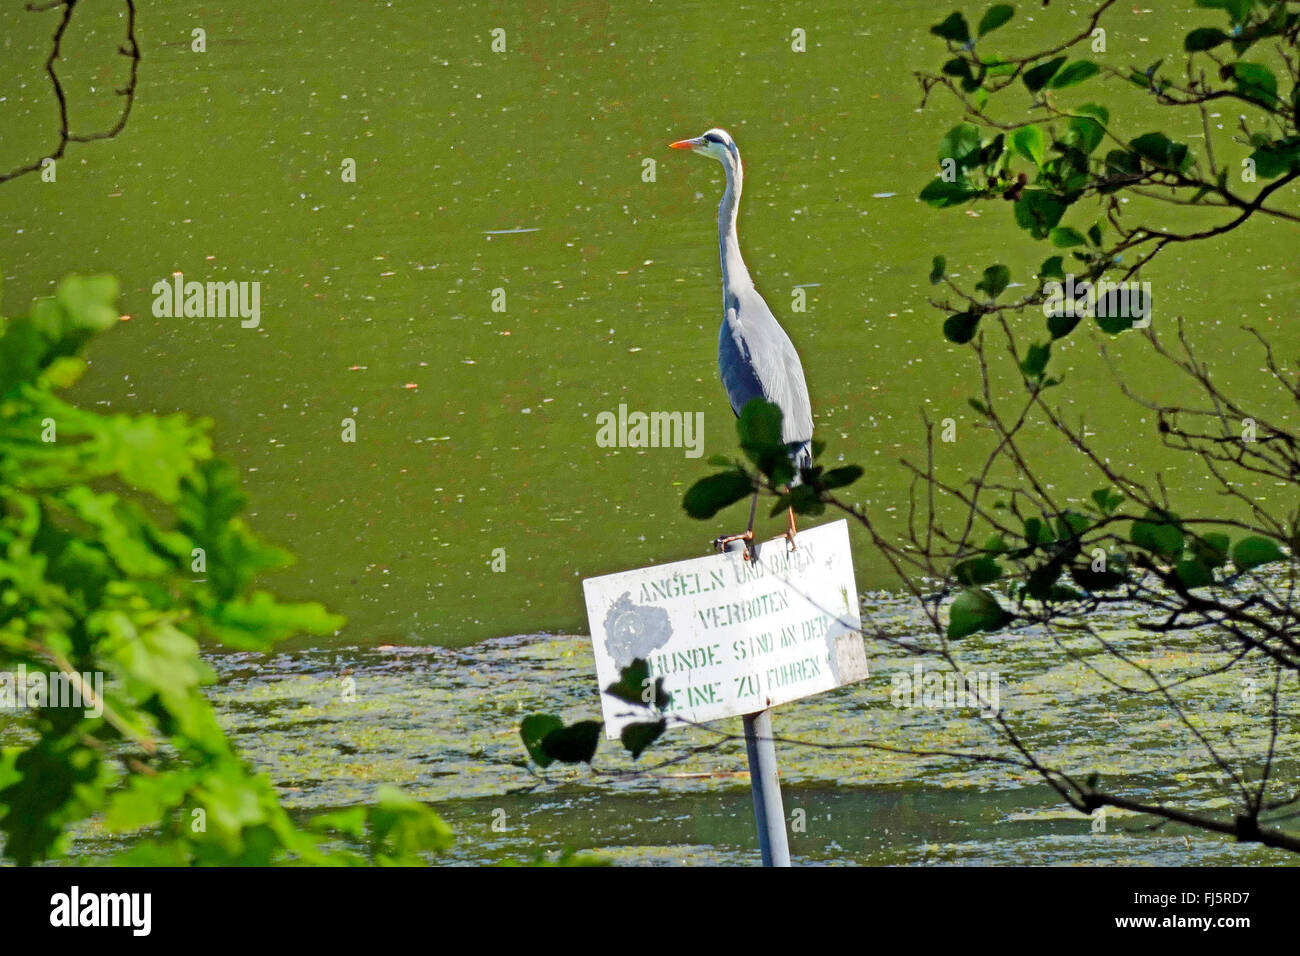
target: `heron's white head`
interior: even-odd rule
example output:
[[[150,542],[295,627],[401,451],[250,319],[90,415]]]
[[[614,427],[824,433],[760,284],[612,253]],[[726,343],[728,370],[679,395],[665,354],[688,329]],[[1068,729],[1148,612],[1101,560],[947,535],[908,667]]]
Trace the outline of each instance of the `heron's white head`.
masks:
[[[732,137],[723,129],[713,128],[698,137],[679,141],[669,144],[672,149],[689,149],[695,153],[713,158],[727,167],[738,168],[740,164],[738,149]]]

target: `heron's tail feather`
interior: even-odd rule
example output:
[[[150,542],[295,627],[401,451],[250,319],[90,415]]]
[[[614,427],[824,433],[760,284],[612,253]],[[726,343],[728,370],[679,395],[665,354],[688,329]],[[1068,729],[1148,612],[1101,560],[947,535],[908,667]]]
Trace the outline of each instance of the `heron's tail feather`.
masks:
[[[792,442],[787,445],[795,471],[794,477],[790,484],[790,488],[801,484],[801,478],[800,469],[810,467],[812,463],[811,440],[799,442]]]

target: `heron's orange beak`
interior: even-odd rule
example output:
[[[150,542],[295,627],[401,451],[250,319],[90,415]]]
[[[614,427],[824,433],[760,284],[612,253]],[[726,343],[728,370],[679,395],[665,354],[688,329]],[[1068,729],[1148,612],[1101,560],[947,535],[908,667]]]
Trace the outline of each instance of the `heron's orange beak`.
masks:
[[[684,140],[678,141],[669,144],[669,148],[674,149],[691,149],[699,144],[697,139],[688,139]]]

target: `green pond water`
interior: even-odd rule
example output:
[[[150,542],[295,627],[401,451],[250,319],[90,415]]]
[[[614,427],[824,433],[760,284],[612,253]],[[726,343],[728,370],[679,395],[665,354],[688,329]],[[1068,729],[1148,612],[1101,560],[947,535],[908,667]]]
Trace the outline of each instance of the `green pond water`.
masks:
[[[744,520],[739,509],[707,527],[683,515],[680,495],[708,466],[676,449],[600,448],[595,416],[619,408],[704,413],[704,456],[735,451],[733,419],[717,377],[716,165],[664,147],[716,124],[733,132],[747,163],[740,238],[751,272],[804,357],[818,432],[832,455],[868,468],[852,495],[890,530],[901,527],[909,481],[897,459],[921,454],[919,411],[957,421],[958,441],[940,448],[940,468],[958,476],[983,452],[966,399],[979,385],[968,351],[943,343],[926,276],[934,253],[965,277],[1001,260],[1024,282],[1048,251],[1022,239],[1006,206],[934,211],[913,198],[935,172],[937,141],[958,115],[942,97],[923,111],[911,70],[943,58],[927,28],[950,9],[921,2],[740,4],[319,2],[301,10],[244,1],[143,6],[138,27],[144,58],[134,113],[120,138],[70,148],[51,184],[31,176],[0,186],[0,302],[12,314],[72,271],[118,274],[125,322],[95,345],[79,399],[127,411],[185,411],[213,418],[218,446],[243,469],[255,527],[300,557],[272,582],[286,596],[321,600],[350,619],[333,642],[298,642],[271,659],[222,658],[217,698],[239,740],[303,808],[362,801],[380,781],[397,781],[437,804],[463,835],[453,859],[499,859],[567,845],[611,848],[619,859],[691,863],[750,859],[753,834],[745,779],[727,775],[744,768],[742,746],[633,778],[557,773],[540,782],[522,768],[515,726],[531,709],[593,717],[597,707],[590,650],[583,634],[582,577],[704,554],[708,539]],[[873,754],[782,747],[788,806],[808,812],[793,849],[803,862],[1272,861],[1275,854],[1166,830],[1098,835],[1032,781]],[[1240,325],[1256,324],[1288,355],[1297,347],[1295,228],[1260,221],[1216,243],[1165,253],[1150,271],[1158,327],[1185,315],[1202,355],[1228,387],[1258,385],[1262,367]],[[1052,747],[1115,745],[1116,774],[1190,775],[1197,800],[1221,795],[1155,709],[1112,724],[1102,703],[1076,699],[1097,722],[1063,728],[1054,721],[1059,695],[1087,679],[1049,661],[1046,635],[1041,655],[992,639],[979,651],[1006,676],[1035,661],[1049,676],[1012,680]],[[1163,469],[1172,494],[1198,502],[1209,486],[1160,448],[1150,416],[1118,395],[1092,338],[1078,334],[1055,354],[1070,383],[1058,399],[1072,416],[1085,415],[1105,452],[1143,476]],[[26,163],[53,144],[57,111],[41,69],[57,14],[0,9],[0,168]],[[780,712],[778,731],[811,739],[963,739],[984,722],[889,706],[887,652],[872,649],[872,681]],[[121,4],[83,0],[65,43],[64,77],[77,130],[112,123],[123,77]],[[187,279],[261,282],[260,327],[242,328],[237,318],[154,318],[152,285],[179,272]],[[1180,48],[1186,29],[1214,21],[1154,2],[1122,5],[1109,20],[1107,63],[1145,65]],[[1061,37],[1087,6],[1025,4],[1001,35],[1008,50]],[[1166,122],[1196,147],[1199,122],[1150,114],[1139,91],[1093,82],[1061,99],[1149,112],[1132,120],[1132,136]],[[865,614],[909,615],[885,592],[896,582],[864,537],[853,539]],[[1178,394],[1182,383],[1136,349],[1120,349],[1119,365],[1156,398]],[[1041,427],[1026,438],[1029,451],[1063,463],[1068,453]],[[337,704],[337,672],[348,666],[362,679],[356,704]],[[1060,468],[1064,493],[1083,495],[1099,482]],[[1204,689],[1207,712],[1215,709],[1235,688]],[[805,288],[807,312],[790,312],[794,288]],[[807,53],[791,51],[793,29],[807,31]],[[491,52],[493,29],[505,29],[506,52]],[[345,417],[356,421],[356,442],[340,440]],[[190,49],[194,29],[206,31],[206,53]],[[1143,652],[1197,655],[1194,645]]]
[[[290,807],[306,812],[364,802],[379,783],[395,783],[434,805],[458,832],[457,844],[441,859],[464,864],[556,856],[566,848],[589,850],[612,862],[686,865],[755,863],[757,854],[740,719],[671,731],[635,765],[615,742],[603,741],[592,768],[528,769],[516,727],[529,712],[551,711],[570,721],[599,716],[590,642],[586,637],[533,636],[490,640],[468,647],[346,648],[272,656],[225,655],[215,660],[220,676],[212,694],[232,737],[275,780]],[[1112,811],[1101,825],[1065,807],[1031,772],[945,757],[917,757],[855,747],[861,741],[916,749],[1009,752],[986,719],[968,706],[906,706],[892,694],[895,676],[912,675],[921,658],[901,648],[872,647],[868,680],[774,711],[784,799],[796,864],[887,864],[1294,865],[1294,856],[1172,825],[1152,830],[1147,819]],[[1181,806],[1220,813],[1229,811],[1231,787],[1188,741],[1188,732],[1153,698],[1120,693],[1103,678],[1121,676],[1094,641],[1029,630],[1002,637],[973,637],[962,642],[962,664],[996,682],[999,707],[1043,760],[1101,774],[1107,786],[1142,799],[1175,798]],[[1242,705],[1242,678],[1265,679],[1261,669],[1204,679],[1180,696],[1186,714],[1232,764],[1256,762],[1268,746],[1265,695]],[[1107,640],[1168,681],[1222,665],[1231,651],[1211,649],[1200,637],[1178,634],[1153,640],[1116,615],[1095,623]],[[867,593],[863,605],[888,636],[903,641],[919,627],[910,602],[887,593]],[[1276,780],[1295,780],[1300,732],[1292,718],[1277,742]],[[80,833],[83,853],[107,852],[115,838],[91,828]]]

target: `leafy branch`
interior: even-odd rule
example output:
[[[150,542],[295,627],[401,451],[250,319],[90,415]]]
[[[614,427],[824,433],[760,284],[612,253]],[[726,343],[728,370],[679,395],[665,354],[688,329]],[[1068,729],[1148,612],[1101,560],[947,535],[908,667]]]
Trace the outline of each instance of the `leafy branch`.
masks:
[[[4,854],[23,865],[63,855],[69,844],[69,828],[93,815],[111,832],[134,838],[116,862],[148,865],[312,863],[321,864],[419,863],[451,842],[451,832],[430,808],[392,788],[380,788],[372,804],[297,823],[282,806],[274,786],[236,754],[202,689],[213,678],[199,651],[201,639],[259,651],[292,634],[332,634],[344,621],[317,604],[284,602],[254,585],[261,573],[288,564],[290,555],[259,540],[239,517],[246,503],[233,468],[212,454],[208,421],[170,416],[107,414],[83,409],[60,397],[88,368],[81,351],[93,337],[118,325],[117,282],[109,277],[70,277],[23,316],[0,319],[0,658],[11,708],[20,694],[27,711],[20,742],[0,747],[0,825]],[[334,849],[339,836],[354,839],[364,850]],[[62,685],[77,691],[68,699],[46,689]]]

